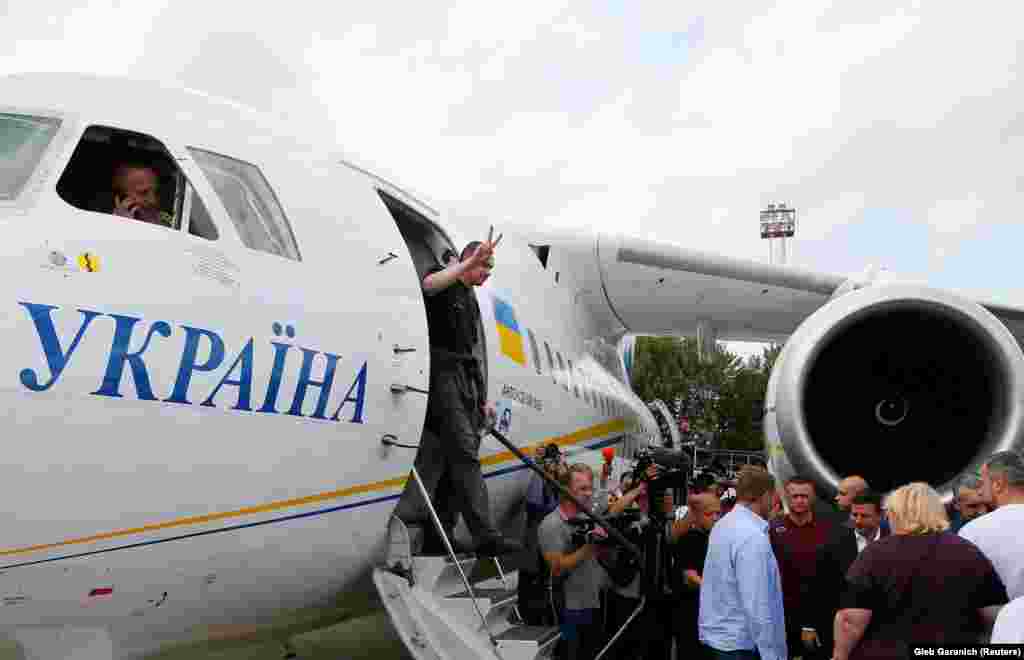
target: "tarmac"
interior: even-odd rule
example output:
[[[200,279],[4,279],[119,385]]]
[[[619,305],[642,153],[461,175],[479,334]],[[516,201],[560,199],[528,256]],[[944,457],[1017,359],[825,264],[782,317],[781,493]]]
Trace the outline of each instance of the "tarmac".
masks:
[[[367,658],[383,660],[408,660],[409,656],[394,632],[384,611],[350,621],[293,637],[291,641],[299,660],[353,660]],[[147,656],[147,660],[254,660],[283,660],[282,648],[275,644],[261,642],[227,649],[205,648],[201,646],[192,646],[186,649],[163,652]],[[15,644],[8,642],[0,642],[0,660],[18,660],[22,657]]]

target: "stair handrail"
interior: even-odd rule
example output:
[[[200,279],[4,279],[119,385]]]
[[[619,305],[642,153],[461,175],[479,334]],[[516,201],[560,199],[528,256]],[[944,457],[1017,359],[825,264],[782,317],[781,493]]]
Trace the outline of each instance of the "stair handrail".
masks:
[[[475,593],[467,576],[460,563],[448,536],[437,514],[430,497],[415,466],[412,466],[412,474],[423,497],[436,529],[442,539],[449,556],[456,567],[472,602],[473,606],[481,620],[482,628],[486,633],[491,643],[493,649],[497,647],[497,642],[487,625],[486,618],[482,612],[477,601]]]
[[[640,549],[615,528],[602,516],[593,512],[572,494],[568,489],[551,477],[531,459],[522,452],[492,425],[486,430],[502,444],[525,465],[541,477],[547,484],[551,486],[565,498],[575,503],[579,511],[602,527],[612,538],[626,549],[638,560],[643,561],[643,556]]]

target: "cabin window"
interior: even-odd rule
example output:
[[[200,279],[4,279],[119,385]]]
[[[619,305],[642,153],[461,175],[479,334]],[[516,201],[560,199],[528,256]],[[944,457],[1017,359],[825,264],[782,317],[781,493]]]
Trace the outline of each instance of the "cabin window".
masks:
[[[218,230],[201,198],[191,185],[187,183],[182,217],[187,218],[187,229],[190,234],[202,237],[211,240],[216,240],[219,236]]]
[[[191,234],[212,240],[218,237],[217,228],[210,219],[205,206],[193,190],[172,156],[160,141],[148,135],[105,126],[91,126],[86,129],[57,185],[57,193],[65,202],[79,209],[110,215],[123,215],[124,220],[134,220],[172,230],[188,229]]]
[[[252,164],[201,149],[188,147],[193,159],[206,176],[236,228],[243,244],[250,249],[266,252],[297,261],[301,259],[294,235],[278,199],[258,167]]]
[[[566,371],[565,363],[560,353],[561,352],[556,351],[556,356],[560,373],[564,374],[565,381],[562,386],[569,392],[570,387],[569,383],[570,383],[569,377]]]
[[[542,374],[542,368],[538,346],[534,333],[529,329],[527,329],[527,333],[534,365],[536,372],[538,375]]]
[[[19,194],[38,164],[61,124],[58,120],[49,118],[15,114],[0,113],[0,200],[12,200]]]
[[[537,257],[543,269],[546,269],[550,250],[550,245],[536,245],[530,244],[529,246]]]
[[[555,377],[555,369],[553,356],[549,345],[545,340],[544,344],[549,370],[552,375],[554,383],[558,381]]]

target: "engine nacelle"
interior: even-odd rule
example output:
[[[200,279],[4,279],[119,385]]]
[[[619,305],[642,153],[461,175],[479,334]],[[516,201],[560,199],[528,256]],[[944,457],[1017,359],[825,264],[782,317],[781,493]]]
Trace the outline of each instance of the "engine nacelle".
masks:
[[[841,477],[860,473],[875,490],[884,492],[913,481],[927,481],[948,501],[952,495],[952,480],[963,470],[976,467],[992,452],[1020,447],[1024,406],[1024,354],[1014,337],[998,319],[978,304],[947,292],[907,284],[880,284],[842,294],[808,317],[787,342],[774,367],[766,395],[765,442],[771,471],[782,480],[799,473],[834,492]]]
[[[665,403],[659,399],[647,403],[648,408],[654,417],[658,425],[661,446],[667,448],[680,449],[682,445],[682,439],[681,434],[669,409]]]

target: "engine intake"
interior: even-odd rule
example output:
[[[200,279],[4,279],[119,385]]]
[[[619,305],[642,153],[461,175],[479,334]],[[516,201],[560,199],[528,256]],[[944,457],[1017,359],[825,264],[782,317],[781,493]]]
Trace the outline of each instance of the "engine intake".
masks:
[[[1024,398],[1024,355],[1014,337],[996,317],[975,303],[945,292],[912,285],[879,285],[843,294],[811,315],[790,338],[770,380],[769,399],[774,395],[778,437],[790,468],[834,490],[841,475],[862,474],[874,488],[883,492],[912,481],[925,481],[936,487],[947,501],[952,496],[951,481],[957,474],[980,463],[989,453],[1019,446]]]

